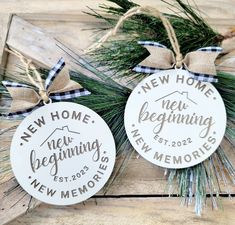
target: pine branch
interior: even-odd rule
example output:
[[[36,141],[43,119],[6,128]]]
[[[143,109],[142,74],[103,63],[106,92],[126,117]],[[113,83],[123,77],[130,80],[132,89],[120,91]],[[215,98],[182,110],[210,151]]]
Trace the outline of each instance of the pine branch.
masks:
[[[131,91],[125,87],[119,88],[93,78],[89,78],[78,71],[71,71],[70,74],[72,78],[83,86],[91,92],[90,96],[81,97],[76,99],[75,102],[86,106],[92,109],[98,113],[106,122],[109,126],[113,134],[116,144],[118,154],[130,150],[130,145],[125,131],[124,124],[124,111],[126,102],[129,96]]]
[[[132,76],[136,77],[144,75],[133,73],[131,69],[139,63],[149,55],[148,51],[144,48],[138,45],[136,41],[143,40],[156,41],[166,45],[169,49],[171,46],[164,28],[161,21],[157,18],[146,15],[137,15],[123,23],[120,34],[114,39],[104,44],[101,48],[96,50],[90,54],[98,67],[107,67],[120,77],[123,76]],[[212,45],[216,46],[220,44],[218,37],[218,33],[214,31],[192,7],[184,3],[180,0],[176,0],[176,4],[172,5],[169,1],[164,1],[173,11],[177,11],[177,15],[169,14],[164,14],[167,16],[175,30],[177,38],[181,46],[181,50],[183,54],[198,49],[198,48]],[[110,2],[116,3],[118,7],[113,7],[105,5],[100,6],[105,13],[111,16],[103,16],[97,11],[94,13],[87,13],[103,20],[109,21],[105,29],[113,27],[116,23],[119,17],[129,9],[137,5],[127,0],[110,0]]]

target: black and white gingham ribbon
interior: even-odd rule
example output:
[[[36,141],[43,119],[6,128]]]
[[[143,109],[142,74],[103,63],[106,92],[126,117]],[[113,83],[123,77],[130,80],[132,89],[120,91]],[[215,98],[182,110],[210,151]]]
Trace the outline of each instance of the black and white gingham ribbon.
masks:
[[[14,87],[21,88],[19,87],[28,88],[32,88],[30,86],[16,82],[8,81],[2,81],[2,84],[6,87]]]
[[[63,100],[75,98],[88,95],[90,94],[90,92],[84,88],[80,88],[80,89],[73,90],[65,92],[56,93],[52,93],[48,96],[52,99],[55,100]]]
[[[65,62],[63,58],[60,58],[60,59],[54,67],[50,70],[47,78],[45,82],[45,89],[48,90],[48,89],[56,77],[63,68],[65,66]]]
[[[193,73],[189,71],[189,74],[196,80],[198,80],[204,82],[218,82],[218,77],[214,75],[204,74],[197,73]],[[138,65],[132,69],[136,72],[139,73],[143,73],[152,74],[161,71],[161,69],[139,65]],[[167,47],[157,42],[147,41],[138,41],[138,44],[145,46],[156,46],[162,48],[167,48]],[[221,52],[223,48],[219,47],[212,46],[210,47],[206,47],[198,49],[197,51],[212,52]]]
[[[156,73],[160,71],[161,70],[153,67],[149,67],[140,65],[137,65],[137,66],[133,68],[133,72],[134,71],[138,73],[144,73],[151,74]],[[149,41],[138,41],[138,44],[145,46],[154,46],[162,48],[166,48],[167,47],[157,42]]]
[[[153,67],[149,67],[140,65],[137,65],[137,66],[133,68],[133,72],[134,71],[138,73],[144,73],[151,74],[156,73],[162,70]]]
[[[162,48],[168,48],[166,46],[161,44],[157,42],[149,41],[138,41],[138,44],[145,46],[156,46]]]
[[[36,109],[37,109],[42,106],[44,105],[41,103],[38,104],[38,105],[32,108],[27,109],[25,110],[13,112],[11,112],[7,114],[0,114],[0,116],[3,116],[9,118],[24,117],[25,117],[31,114],[31,112],[35,110]]]
[[[214,75],[205,74],[195,73],[189,72],[192,77],[196,80],[198,80],[204,82],[212,82],[217,83],[218,81],[218,76]],[[213,46],[209,47],[206,47],[198,49],[197,51],[212,52],[222,52],[222,48],[220,47]]]
[[[49,96],[52,100],[63,100],[75,98],[82,96],[85,96],[90,94],[90,92],[84,88],[79,88],[81,89],[77,89],[69,91],[57,93],[50,93]],[[47,78],[45,82],[45,87],[47,91],[48,89],[56,77],[65,65],[64,59],[62,57],[55,66],[51,69]]]
[[[75,98],[82,96],[85,96],[90,94],[90,92],[84,88],[80,88],[73,90],[64,92],[54,93],[49,93],[49,97],[50,99],[59,101],[60,100],[65,100]],[[62,57],[57,63],[49,72],[48,76],[45,81],[45,89],[48,90],[50,86],[53,82],[56,77],[63,68],[65,65],[64,59]],[[41,102],[35,107],[20,111],[9,113],[6,115],[0,114],[2,116],[12,117],[25,116],[29,115],[31,112],[38,108],[42,106],[44,104]],[[6,87],[24,88],[28,88],[32,89],[32,87],[28,85],[10,81],[2,81],[2,84]]]

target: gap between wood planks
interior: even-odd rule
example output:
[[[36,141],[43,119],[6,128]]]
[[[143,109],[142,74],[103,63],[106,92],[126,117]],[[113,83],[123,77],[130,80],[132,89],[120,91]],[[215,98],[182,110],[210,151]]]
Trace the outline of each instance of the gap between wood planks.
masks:
[[[96,199],[97,198],[101,199],[110,198],[141,198],[182,198],[179,195],[175,194],[155,194],[139,195],[134,195],[130,194],[132,195],[114,195],[94,196],[90,197]],[[230,198],[235,197],[235,194],[231,193],[233,194],[219,194],[219,197],[226,198]],[[206,194],[206,197],[209,198],[211,197],[211,194]],[[214,194],[213,193],[213,197],[215,197],[218,195]],[[194,196],[195,195],[191,196],[194,197]]]

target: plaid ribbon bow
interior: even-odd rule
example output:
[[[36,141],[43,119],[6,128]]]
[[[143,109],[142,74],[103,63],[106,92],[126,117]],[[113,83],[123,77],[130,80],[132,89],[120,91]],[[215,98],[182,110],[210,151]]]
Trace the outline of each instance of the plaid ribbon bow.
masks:
[[[214,62],[216,58],[223,49],[219,47],[205,47],[197,50],[198,51],[189,52],[184,58],[182,62],[184,69],[188,70],[190,75],[195,79],[200,81],[207,82],[218,82],[218,78],[216,75],[216,71],[215,67]],[[139,41],[138,44],[142,45],[149,51],[150,55],[144,60],[140,64],[133,68],[134,71],[144,73],[155,73],[161,70],[174,68],[176,60],[172,51],[165,46],[157,42],[147,41]]]
[[[45,81],[45,90],[48,97],[52,100],[63,100],[70,99],[82,96],[90,95],[90,92],[81,86],[81,85],[74,81],[70,80],[70,77],[68,73],[59,73],[65,65],[64,59],[62,57],[53,68],[49,72],[48,76]],[[6,88],[9,92],[13,100],[11,106],[10,113],[4,116],[8,117],[25,116],[29,115],[32,111],[39,107],[43,105],[43,100],[39,93],[39,91],[32,87],[27,85],[15,82],[7,81],[2,81],[2,83]]]

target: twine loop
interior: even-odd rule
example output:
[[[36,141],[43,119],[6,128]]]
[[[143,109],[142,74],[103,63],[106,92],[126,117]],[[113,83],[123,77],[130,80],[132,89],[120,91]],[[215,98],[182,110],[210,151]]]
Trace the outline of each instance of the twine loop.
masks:
[[[31,84],[37,88],[38,88],[39,91],[38,92],[41,98],[44,103],[49,103],[50,101],[49,95],[48,94],[44,86],[43,81],[41,77],[41,76],[37,70],[35,66],[32,62],[32,60],[25,57],[19,52],[15,50],[11,50],[6,48],[5,50],[10,53],[14,55],[19,58],[22,63],[25,67],[25,70]],[[36,77],[36,80],[31,74],[32,72],[30,71],[31,69]]]
[[[143,46],[147,49],[150,55],[132,70],[137,72],[152,73],[152,71],[159,71],[159,69],[173,69],[171,68],[180,69],[184,68],[189,71],[190,75],[196,80],[207,82],[218,82],[218,79],[216,75],[216,69],[214,63],[215,59],[222,50],[222,48],[213,46],[201,48],[196,51],[187,53],[185,57],[181,54],[180,47],[178,40],[176,36],[175,31],[169,20],[166,16],[156,9],[148,6],[144,7],[139,6],[129,9],[124,15],[120,17],[115,27],[104,35],[98,42],[93,44],[87,51],[88,52],[92,51],[99,47],[112,36],[116,35],[117,32],[125,20],[135,15],[142,14],[155,17],[160,19],[165,29],[170,42],[172,47],[173,52],[165,46],[159,43],[151,41],[141,41]],[[158,59],[161,54],[161,60]],[[149,43],[152,42],[153,46]]]
[[[102,46],[103,43],[107,41],[110,37],[115,36],[117,32],[125,20],[135,15],[142,14],[150,15],[158,18],[162,21],[163,25],[165,28],[172,47],[176,58],[176,67],[178,68],[182,67],[183,61],[183,57],[180,51],[180,47],[173,27],[172,26],[169,20],[158,10],[152,7],[146,6],[144,7],[140,6],[136,6],[138,7],[134,7],[129,10],[124,14],[120,18],[117,23],[115,27],[103,36],[100,40],[89,47],[85,52],[90,52]]]

